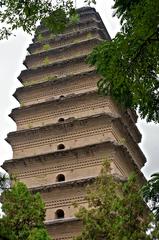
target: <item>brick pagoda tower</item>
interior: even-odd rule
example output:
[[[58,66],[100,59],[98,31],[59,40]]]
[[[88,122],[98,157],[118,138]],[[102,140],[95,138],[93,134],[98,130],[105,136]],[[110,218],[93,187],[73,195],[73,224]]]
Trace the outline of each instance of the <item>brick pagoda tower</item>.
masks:
[[[141,136],[136,126],[137,117],[135,113],[130,111],[124,112],[109,98],[97,95],[97,81],[101,78],[97,74],[94,67],[91,67],[85,63],[86,58],[95,46],[105,40],[110,40],[110,37],[99,15],[94,8],[86,7],[78,10],[80,17],[79,23],[73,26],[69,26],[64,33],[57,36],[53,36],[42,26],[38,28],[38,32],[28,50],[30,54],[26,58],[24,62],[27,69],[21,72],[18,79],[24,86],[17,89],[14,96],[20,103],[20,107],[13,110],[10,116],[17,124],[17,131],[8,134],[7,141],[11,144],[13,151],[13,159],[5,161],[3,167],[7,172],[16,176],[19,180],[24,182],[33,192],[40,191],[46,205],[46,223],[49,233],[57,240],[71,239],[79,233],[81,228],[81,222],[75,216],[76,208],[74,208],[74,203],[87,206],[85,198],[85,186],[93,180],[99,175],[103,160],[107,158],[112,159],[112,172],[117,175],[127,177],[132,170],[137,169],[140,178],[142,179],[141,168],[145,163],[145,158],[138,145],[141,139]]]

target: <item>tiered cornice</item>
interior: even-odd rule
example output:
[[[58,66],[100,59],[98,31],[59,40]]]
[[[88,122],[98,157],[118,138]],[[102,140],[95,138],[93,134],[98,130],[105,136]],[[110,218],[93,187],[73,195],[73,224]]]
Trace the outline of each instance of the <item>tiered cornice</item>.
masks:
[[[97,19],[93,17],[89,18],[88,20],[77,23],[74,27],[74,25],[70,26],[65,30],[65,34],[74,32],[78,31],[79,29],[81,30],[89,28],[97,28],[102,29],[106,36],[109,37],[109,41],[110,39],[110,38],[108,34],[102,21]],[[34,39],[35,42],[39,42],[37,41],[41,40],[49,39],[55,36],[51,34],[53,33],[51,33],[46,29],[42,30],[44,31],[40,31],[40,37],[41,37],[39,40],[39,35],[36,35],[36,37]]]
[[[59,150],[66,148],[67,149],[71,149],[77,146],[84,146],[86,143],[93,144],[107,140],[115,141],[120,143],[120,142],[127,146],[129,150],[133,156],[138,166],[141,168],[145,162],[144,156],[137,143],[133,139],[123,122],[121,118],[107,113],[103,113],[84,118],[71,120],[65,123],[60,123],[49,125],[43,127],[24,130],[13,132],[8,135],[7,141],[11,144],[14,151],[14,157],[17,158],[25,157],[55,151],[59,148]]]
[[[101,77],[97,75],[95,70],[91,71],[83,72],[81,73],[72,75],[64,76],[57,78],[52,77],[49,81],[47,80],[41,83],[36,84],[18,88],[15,93],[14,96],[20,102],[22,106],[26,106],[31,105],[35,103],[38,103],[47,101],[58,98],[61,96],[65,96],[76,93],[81,93],[85,92],[92,90],[97,89],[97,83],[100,78]]]
[[[70,118],[77,118],[90,116],[95,114],[106,113],[114,113],[119,117],[123,117],[124,124],[127,126],[130,133],[135,141],[139,143],[141,139],[141,135],[138,130],[130,114],[130,111],[127,111],[123,114],[122,110],[108,97],[99,96],[96,90],[92,91],[78,94],[71,94],[64,97],[60,97],[56,99],[37,104],[35,104],[25,107],[14,109],[10,115],[11,118],[16,122],[18,130],[36,127],[42,126],[59,122],[65,122],[70,121]],[[57,109],[57,105],[59,106]]]
[[[52,153],[18,159],[9,160],[4,163],[3,166],[4,169],[10,173],[12,169],[12,174],[18,179],[22,180],[30,187],[44,186],[50,183],[55,183],[57,177],[60,172],[65,175],[65,181],[75,180],[77,175],[80,173],[80,177],[85,178],[89,176],[97,176],[99,173],[103,162],[107,159],[111,160],[113,163],[112,167],[113,171],[123,176],[128,176],[128,172],[136,171],[138,175],[141,175],[142,180],[142,175],[137,165],[125,146],[118,143],[108,141],[106,142],[100,143],[93,145],[87,145],[83,147],[79,148],[75,148],[71,150],[57,151]]]
[[[90,54],[92,50],[92,47],[94,47],[101,42],[101,39],[96,37],[94,38],[92,38],[81,42],[73,43],[69,45],[64,46],[57,48],[52,49],[44,51],[44,52],[32,54],[33,55],[28,55],[23,63],[27,68],[29,68],[33,69],[38,67],[65,60],[72,59],[73,59],[80,56],[84,56]]]
[[[81,230],[82,224],[77,218],[73,217],[69,218],[60,219],[56,220],[48,221],[45,222],[49,233],[53,236],[54,236],[54,239],[59,240],[68,240],[72,239],[77,236],[80,232]],[[60,236],[59,234],[60,231]]]
[[[66,46],[71,44],[78,43],[88,40],[89,40],[96,37],[102,39],[106,39],[107,36],[105,32],[102,30],[96,27],[89,27],[91,28],[82,29],[75,31],[77,32],[72,32],[58,35],[53,38],[47,39],[43,39],[43,40],[39,42],[35,42],[29,45],[28,49],[27,49],[30,54],[33,54],[45,52],[47,48],[47,46],[51,49],[55,49],[57,48]]]
[[[8,134],[7,141],[11,144],[13,151],[13,160],[4,161],[3,168],[19,180],[22,181],[34,192],[40,191],[46,206],[46,225],[49,232],[55,240],[69,240],[76,236],[81,232],[82,223],[75,218],[76,205],[88,207],[85,197],[86,193],[86,186],[92,183],[100,173],[102,166],[104,160],[109,159],[111,163],[112,174],[119,180],[127,178],[132,171],[135,171],[141,183],[145,181],[143,175],[140,171],[141,167],[145,164],[146,160],[138,145],[141,140],[141,135],[136,126],[137,116],[135,112],[129,109],[124,109],[116,103],[109,97],[100,96],[97,91],[97,83],[101,77],[97,73],[95,67],[86,64],[86,59],[93,48],[104,40],[110,40],[110,37],[98,13],[93,8],[88,7],[77,10],[80,17],[78,24],[68,26],[64,33],[56,36],[51,33],[42,25],[37,28],[37,32],[33,40],[28,49],[29,53],[24,62],[27,69],[21,72],[19,79],[23,86],[17,89],[14,96],[20,103],[20,107],[15,109],[11,112],[10,117],[17,123],[17,131]]]
[[[50,64],[38,67],[34,69],[29,69],[23,70],[18,78],[19,80],[24,86],[42,82],[44,81],[48,81],[54,79],[64,76],[79,74],[83,72],[84,71],[88,71],[93,70],[96,68],[85,63],[87,56],[88,55],[83,55],[85,56],[81,56],[71,59],[65,60]]]

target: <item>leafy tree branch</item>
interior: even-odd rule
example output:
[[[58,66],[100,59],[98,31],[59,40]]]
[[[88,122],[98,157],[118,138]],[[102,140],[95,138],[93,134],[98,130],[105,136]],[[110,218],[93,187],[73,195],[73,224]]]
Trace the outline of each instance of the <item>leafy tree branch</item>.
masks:
[[[81,235],[76,238],[76,240],[95,240],[99,239],[116,240],[151,240],[158,239],[159,233],[159,229],[153,216],[146,206],[140,193],[140,185],[134,172],[127,180],[123,180],[118,177],[113,177],[111,174],[110,164],[107,160],[103,167],[101,174],[97,179],[95,183],[89,187],[88,192],[87,199],[89,206],[88,208],[82,207],[79,211],[77,215],[79,219],[83,222],[83,229]]]
[[[99,92],[104,95],[109,95],[124,108],[130,108],[139,111],[140,117],[144,118],[148,121],[153,121],[157,123],[159,122],[159,81],[158,77],[159,69],[159,43],[158,39],[159,33],[158,27],[159,21],[159,2],[156,0],[153,1],[149,0],[134,0],[136,1],[128,0],[124,1],[116,0],[114,2],[115,15],[121,18],[121,30],[112,41],[106,41],[101,45],[96,47],[88,59],[89,63],[96,66],[97,70],[102,77],[98,84]]]
[[[10,35],[14,34],[14,30],[21,28],[26,32],[30,34],[36,30],[38,21],[42,21],[49,30],[56,34],[62,32],[75,15],[77,15],[74,4],[74,0],[17,0],[0,0],[0,21],[1,25],[0,32],[0,40],[6,38],[8,39]],[[95,0],[85,0],[87,4],[95,3]]]
[[[38,193],[34,195],[30,192],[24,184],[20,182],[16,182],[10,189],[6,189],[2,194],[2,210],[4,214],[0,220],[0,239],[13,240],[51,240],[44,225],[45,215],[44,203],[41,198],[40,194]]]

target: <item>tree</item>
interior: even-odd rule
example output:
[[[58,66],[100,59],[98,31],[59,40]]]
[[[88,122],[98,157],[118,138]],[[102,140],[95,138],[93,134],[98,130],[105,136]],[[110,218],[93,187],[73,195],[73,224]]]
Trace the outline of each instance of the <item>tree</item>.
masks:
[[[74,5],[73,0],[53,0],[55,1],[47,0],[2,0],[0,3],[0,22],[2,26],[0,30],[0,39],[7,38],[12,34],[15,29],[21,28],[28,33],[32,34],[31,33],[36,30],[38,21],[42,21],[45,26],[52,32],[56,34],[63,31],[66,28],[67,24],[77,22],[78,18]],[[85,0],[86,3],[91,4],[91,2],[95,3],[95,0]]]
[[[8,176],[4,173],[0,172],[0,192],[9,187],[10,183],[10,180]]]
[[[158,225],[154,225],[154,221],[153,217],[149,211],[142,198],[139,192],[140,186],[134,173],[131,175],[128,180],[120,180],[110,174],[110,166],[109,162],[106,162],[102,170],[101,175],[97,179],[93,185],[89,187],[87,198],[89,206],[89,208],[82,207],[78,212],[77,216],[83,223],[83,229],[81,235],[75,240],[95,240],[99,239],[116,240],[147,240],[158,239]],[[146,233],[149,228],[149,234]]]
[[[2,210],[4,214],[0,221],[0,237],[5,240],[43,240],[51,240],[51,238],[49,237],[44,225],[45,212],[44,205],[39,193],[32,195],[24,184],[20,182],[16,182],[11,189],[7,189],[2,193],[2,197],[3,201]]]
[[[156,221],[159,221],[159,173],[154,173],[156,174],[151,175],[151,179],[149,180],[145,186],[143,186],[142,191],[141,190],[144,199],[146,203],[148,203],[149,206],[151,210],[155,215],[156,219]]]
[[[89,63],[96,66],[97,70],[101,76],[101,80],[98,82],[99,92],[105,95],[110,95],[113,99],[119,103],[125,108],[131,108],[139,111],[141,118],[146,118],[147,121],[152,121],[159,122],[159,79],[157,74],[159,73],[159,1],[157,0],[114,0],[114,5],[115,15],[120,18],[121,26],[121,30],[112,41],[106,41],[102,44],[96,47],[88,59]]]

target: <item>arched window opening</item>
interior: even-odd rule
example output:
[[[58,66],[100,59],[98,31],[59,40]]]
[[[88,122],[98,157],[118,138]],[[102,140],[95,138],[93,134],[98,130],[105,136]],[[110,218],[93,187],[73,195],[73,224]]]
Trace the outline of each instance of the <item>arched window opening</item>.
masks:
[[[63,174],[59,174],[58,176],[57,174],[56,180],[57,182],[61,182],[65,181],[65,176]]]
[[[59,117],[58,122],[64,122],[66,120],[64,118],[60,118]]]
[[[62,209],[58,209],[55,213],[55,217],[56,219],[60,219],[64,218],[64,211]]]
[[[58,98],[61,100],[64,99],[64,95],[62,95]]]
[[[65,149],[65,145],[63,144],[59,144],[57,147],[58,150],[62,150]]]

